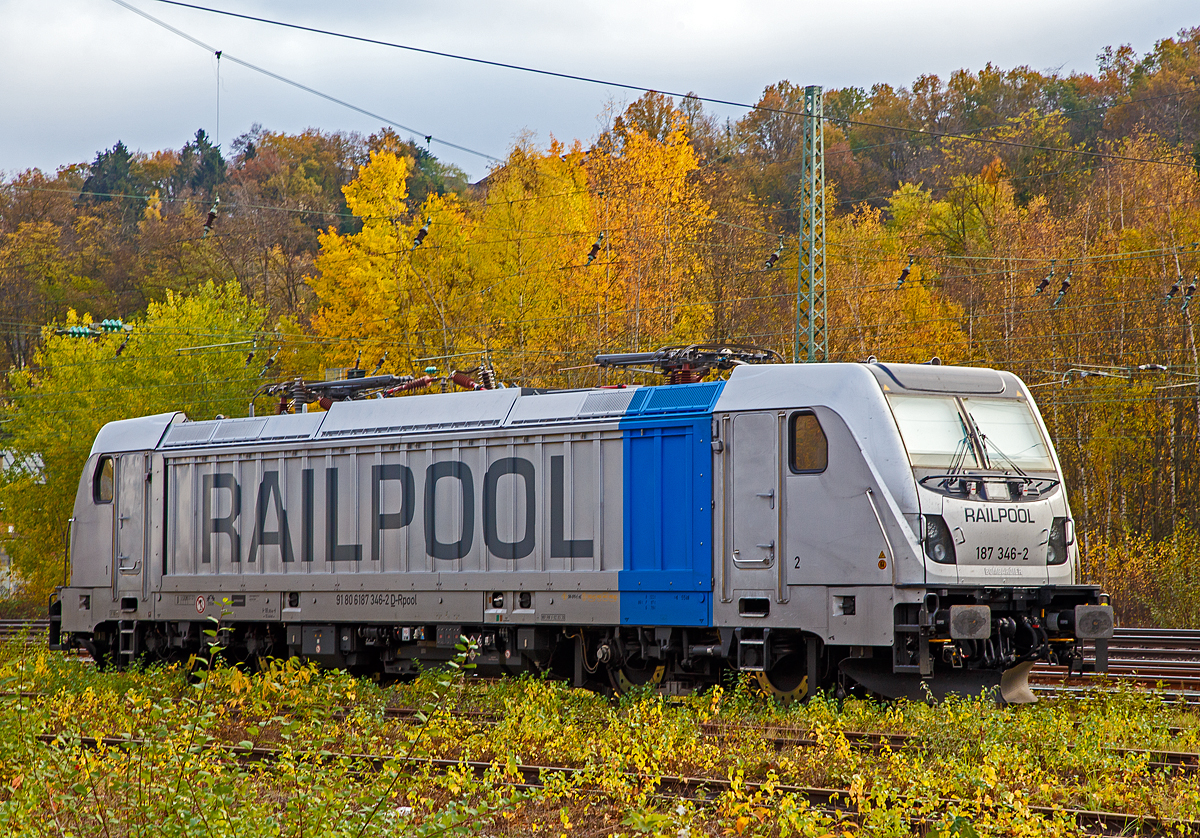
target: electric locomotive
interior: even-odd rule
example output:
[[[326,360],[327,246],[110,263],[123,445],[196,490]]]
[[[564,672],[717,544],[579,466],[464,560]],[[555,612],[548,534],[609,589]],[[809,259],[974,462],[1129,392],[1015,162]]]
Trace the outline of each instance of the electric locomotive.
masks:
[[[715,682],[728,670],[749,672],[774,695],[795,699],[838,684],[892,697],[999,689],[1007,701],[1033,701],[1026,676],[1037,660],[1083,668],[1083,641],[1094,643],[1103,670],[1113,611],[1097,587],[1077,584],[1078,549],[1060,465],[1031,393],[1015,375],[991,369],[884,363],[785,364],[753,348],[694,346],[596,358],[602,366],[658,365],[672,384],[563,390],[505,388],[457,374],[470,391],[401,395],[431,381],[385,377],[280,388],[280,414],[194,422],[174,412],[109,423],[99,432],[79,482],[69,538],[71,577],[52,602],[52,646],[85,648],[100,662],[177,658],[195,652],[214,617],[234,660],[297,655],[331,666],[399,675],[451,658],[460,634],[474,639],[479,672],[552,671],[579,684],[688,690]],[[700,381],[711,369],[731,369],[726,380]]]

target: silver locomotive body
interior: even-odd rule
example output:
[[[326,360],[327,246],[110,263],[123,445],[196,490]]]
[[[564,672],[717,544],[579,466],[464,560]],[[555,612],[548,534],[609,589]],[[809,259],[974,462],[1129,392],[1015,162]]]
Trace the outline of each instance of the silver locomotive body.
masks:
[[[327,412],[195,422],[170,414],[112,423],[101,430],[81,479],[71,533],[71,581],[54,602],[52,643],[87,646],[97,658],[122,663],[139,656],[173,657],[195,651],[210,617],[224,622],[231,656],[302,655],[329,664],[400,674],[449,656],[460,633],[478,641],[478,665],[495,671],[553,670],[582,684],[602,676],[619,690],[643,682],[686,689],[714,681],[727,668],[753,672],[772,693],[797,697],[847,678],[887,696],[1001,685],[1010,700],[1029,699],[1024,676],[1036,659],[1080,664],[1082,639],[1111,636],[1112,612],[1093,587],[1075,585],[1077,550],[1059,465],[1027,388],[1014,376],[990,370],[914,365],[829,364],[738,366],[727,381],[657,387],[538,392],[514,389],[336,402]]]

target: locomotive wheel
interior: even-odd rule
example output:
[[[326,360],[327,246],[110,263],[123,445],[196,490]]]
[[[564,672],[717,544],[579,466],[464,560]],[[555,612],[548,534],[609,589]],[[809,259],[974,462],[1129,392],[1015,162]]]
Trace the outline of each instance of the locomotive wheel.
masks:
[[[784,656],[773,665],[770,670],[756,672],[756,679],[761,689],[766,693],[784,702],[792,702],[804,699],[810,692],[803,653],[794,652]]]
[[[619,694],[625,694],[639,687],[648,685],[655,686],[662,682],[666,668],[664,664],[655,664],[644,661],[640,667],[625,665],[608,669],[608,676],[614,690]]]

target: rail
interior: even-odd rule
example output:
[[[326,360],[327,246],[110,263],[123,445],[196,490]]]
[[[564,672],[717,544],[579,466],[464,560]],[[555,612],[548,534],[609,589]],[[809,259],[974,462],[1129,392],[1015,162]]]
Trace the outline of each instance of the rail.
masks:
[[[1039,664],[1031,671],[1030,680],[1035,691],[1044,694],[1077,692],[1092,686],[1116,683],[1159,690],[1167,698],[1192,704],[1200,704],[1200,629],[1118,628],[1109,642],[1108,653],[1108,672],[1104,674],[1068,672],[1066,668]],[[1085,663],[1094,663],[1094,644],[1089,642],[1085,646]]]
[[[393,754],[319,751],[303,753],[270,747],[247,747],[219,742],[210,744],[210,752],[245,765],[269,763],[301,756],[318,761],[339,762],[362,772],[378,772],[390,765],[393,769],[444,775],[452,771],[469,770],[480,778],[494,772],[500,761],[493,760],[443,759]],[[1162,818],[1146,813],[1100,811],[1032,805],[1022,808],[1047,819],[1070,819],[1081,834],[1110,836],[1195,834],[1200,828],[1200,822]],[[656,798],[705,805],[736,787],[733,779],[708,776],[686,776],[621,772],[623,777]],[[766,792],[791,794],[807,801],[812,808],[853,821],[860,819],[854,789],[832,789],[746,780],[735,783],[742,793]],[[514,760],[508,763],[509,771],[495,783],[517,789],[542,789],[556,778],[569,779],[576,787],[604,795],[605,789],[597,784],[594,769],[550,764],[528,764]],[[122,736],[100,737],[42,733],[37,738],[48,746],[85,749],[134,749],[148,745],[146,740]],[[987,800],[982,807],[992,810],[1009,809],[1009,804]],[[910,826],[922,831],[930,824],[913,821]],[[938,808],[943,810],[956,801],[943,800]]]
[[[48,619],[11,619],[9,620],[0,620],[0,639],[5,639],[27,633],[33,637],[48,632],[50,623]]]

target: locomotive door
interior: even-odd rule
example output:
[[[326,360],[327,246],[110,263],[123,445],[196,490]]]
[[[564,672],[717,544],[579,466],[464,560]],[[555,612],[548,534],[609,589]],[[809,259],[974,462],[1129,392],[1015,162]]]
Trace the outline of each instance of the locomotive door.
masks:
[[[786,586],[780,584],[783,572],[780,558],[783,541],[783,500],[782,496],[779,416],[774,413],[734,413],[731,432],[725,436],[729,441],[728,472],[725,476],[727,496],[725,526],[724,575],[726,591],[765,594],[773,591],[776,601],[785,601]]]
[[[142,597],[146,547],[145,527],[146,487],[146,455],[139,453],[121,455],[118,461],[117,478],[114,565],[114,600],[132,596]]]

